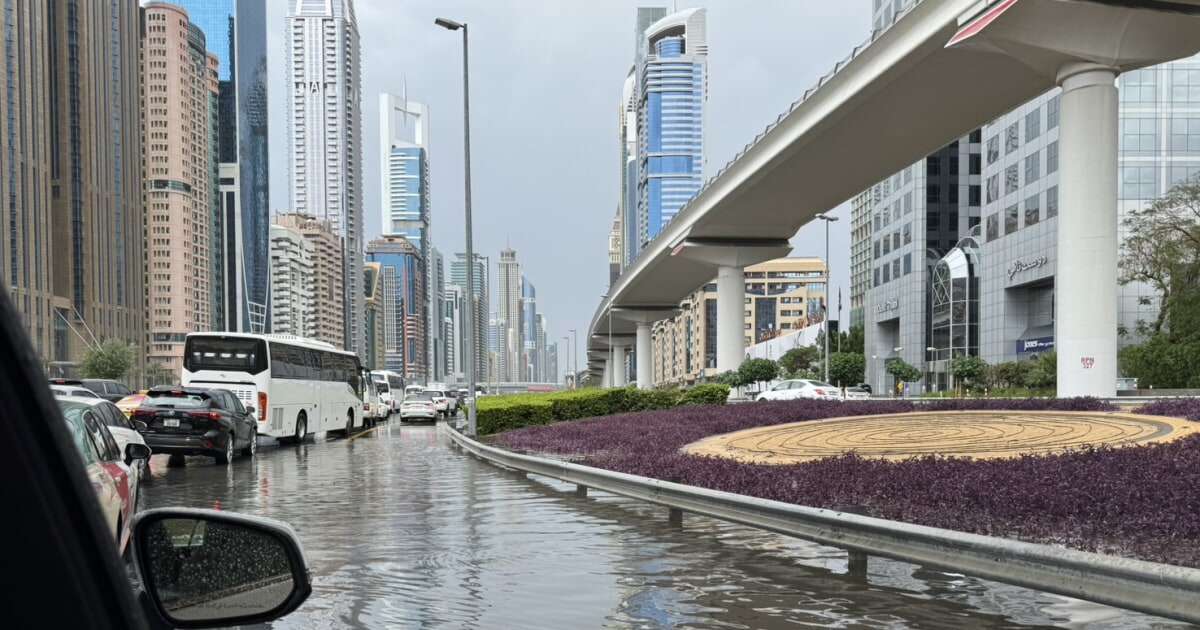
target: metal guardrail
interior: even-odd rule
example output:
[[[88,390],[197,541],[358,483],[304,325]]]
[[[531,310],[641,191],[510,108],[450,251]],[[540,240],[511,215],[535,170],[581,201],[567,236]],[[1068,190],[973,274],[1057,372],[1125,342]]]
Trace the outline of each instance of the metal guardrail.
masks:
[[[679,520],[685,511],[783,534],[850,551],[850,571],[865,573],[866,556],[880,556],[917,564],[1187,622],[1200,623],[1200,570],[911,524],[745,496],[593,468],[572,463],[520,454],[482,444],[464,435],[448,425],[444,425],[453,441],[466,451],[494,464],[575,484],[579,494],[590,488],[669,507],[671,520]]]

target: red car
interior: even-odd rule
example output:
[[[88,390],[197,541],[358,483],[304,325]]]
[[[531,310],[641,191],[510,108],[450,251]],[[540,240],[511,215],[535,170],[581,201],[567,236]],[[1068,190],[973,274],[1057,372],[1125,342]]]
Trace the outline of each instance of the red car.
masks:
[[[132,520],[137,510],[136,495],[130,467],[137,460],[143,460],[149,457],[150,451],[144,444],[128,443],[123,454],[106,426],[96,415],[92,406],[85,403],[59,400],[59,405],[72,439],[84,464],[87,476],[100,504],[104,519],[111,529],[119,554],[124,554],[129,540]]]

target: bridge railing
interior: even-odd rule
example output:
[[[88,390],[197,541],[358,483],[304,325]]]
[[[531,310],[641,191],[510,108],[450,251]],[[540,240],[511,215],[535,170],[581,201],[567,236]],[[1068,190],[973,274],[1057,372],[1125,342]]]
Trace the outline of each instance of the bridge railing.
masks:
[[[868,556],[880,556],[1178,620],[1200,624],[1200,570],[899,522],[825,509],[807,507],[614,472],[546,458],[520,454],[482,444],[447,426],[447,431],[454,442],[469,453],[497,465],[576,484],[579,495],[591,488],[668,507],[671,520],[679,522],[686,511],[848,550],[850,571],[865,576]]]

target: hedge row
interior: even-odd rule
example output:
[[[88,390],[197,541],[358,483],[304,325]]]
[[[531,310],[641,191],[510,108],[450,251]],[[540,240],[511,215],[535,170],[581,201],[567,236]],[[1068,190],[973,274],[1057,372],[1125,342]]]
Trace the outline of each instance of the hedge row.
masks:
[[[542,394],[523,394],[481,397],[477,404],[477,426],[480,435],[487,435],[528,426],[543,425],[556,421],[573,420],[637,411],[665,409],[682,405],[713,404],[724,404],[729,394],[728,386],[716,384],[702,384],[686,390],[642,390],[631,388],[588,389]]]

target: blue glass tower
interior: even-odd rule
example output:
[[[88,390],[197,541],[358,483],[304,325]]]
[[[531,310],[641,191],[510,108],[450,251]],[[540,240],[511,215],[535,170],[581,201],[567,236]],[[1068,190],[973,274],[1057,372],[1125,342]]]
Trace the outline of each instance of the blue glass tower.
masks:
[[[266,5],[263,0],[174,0],[189,14],[189,21],[205,33],[207,50],[218,58],[218,161],[225,166],[220,169],[220,214],[215,219],[214,259],[220,278],[213,284],[222,288],[223,312],[215,319],[227,330],[258,332],[269,330],[269,191],[268,187]]]
[[[704,145],[703,123],[706,98],[707,47],[705,35],[705,9],[687,9],[664,17],[647,28],[643,45],[646,52],[639,69],[638,154],[638,248],[656,236],[699,190],[703,183]]]

